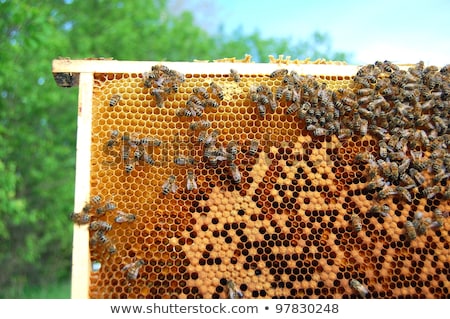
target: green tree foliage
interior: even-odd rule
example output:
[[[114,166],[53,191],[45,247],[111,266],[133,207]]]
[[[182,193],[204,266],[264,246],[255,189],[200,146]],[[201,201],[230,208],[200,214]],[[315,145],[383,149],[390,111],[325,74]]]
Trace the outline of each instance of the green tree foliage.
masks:
[[[100,57],[113,57],[118,60],[190,61],[194,59],[211,60],[226,57],[242,57],[247,53],[253,54],[256,60],[264,61],[268,54],[282,54],[301,58],[330,57],[329,39],[317,33],[312,39],[293,45],[286,39],[262,39],[258,33],[247,35],[237,32],[232,36],[221,34],[212,35],[195,24],[192,14],[186,11],[176,15],[171,13],[165,0],[139,1],[101,0],[91,1],[71,0],[47,0],[37,4],[30,0],[0,0],[0,251],[0,298],[5,297],[13,298],[23,296],[24,287],[66,280],[70,277],[72,233],[72,225],[68,218],[73,206],[76,143],[77,89],[63,89],[56,86],[51,73],[51,61],[60,56],[73,58]]]

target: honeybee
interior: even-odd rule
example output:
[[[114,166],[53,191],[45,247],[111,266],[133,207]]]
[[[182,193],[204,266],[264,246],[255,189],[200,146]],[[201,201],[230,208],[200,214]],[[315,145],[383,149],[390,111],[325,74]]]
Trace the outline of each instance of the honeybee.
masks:
[[[244,296],[242,292],[237,288],[234,282],[235,281],[229,280],[227,281],[228,295],[229,299],[242,299]]]
[[[413,177],[418,184],[419,187],[425,183],[425,178],[419,171],[414,168],[411,168],[409,171],[410,176]]]
[[[375,204],[377,205],[372,206],[369,210],[370,213],[376,215],[381,215],[382,217],[386,217],[389,215],[390,207],[386,204],[381,205]]]
[[[230,69],[230,74],[232,78],[235,82],[240,82],[241,79],[239,73],[234,69]]]
[[[375,62],[375,65],[379,67],[380,67],[381,70],[386,72],[391,73],[399,70],[399,67],[391,62],[387,60],[385,60],[385,61],[381,63],[379,62]]]
[[[356,91],[356,94],[360,96],[368,96],[373,94],[374,92],[375,91],[371,88],[361,88]]]
[[[425,234],[428,227],[431,223],[431,220],[428,218],[424,219],[423,217],[423,213],[421,212],[416,212],[415,215],[413,222],[412,222],[416,230],[416,235],[420,235],[418,236]]]
[[[89,229],[92,230],[100,230],[106,232],[111,230],[112,228],[111,224],[108,223],[104,221],[92,221],[89,226]]]
[[[139,160],[144,157],[143,156],[145,152],[142,148],[141,148],[134,150],[134,159],[135,161],[139,161]]]
[[[368,127],[368,120],[361,118],[360,117],[358,125],[359,127],[359,132],[361,136],[363,136],[367,135]]]
[[[120,223],[131,222],[135,221],[136,217],[137,216],[131,213],[126,213],[122,211],[118,211],[117,214],[118,214],[114,219],[116,223]]]
[[[89,202],[85,204],[82,209],[82,212],[86,214],[90,214],[89,213],[92,207],[92,203],[90,202]]]
[[[90,216],[88,213],[84,212],[76,213],[74,212],[70,214],[70,219],[75,223],[79,225],[81,225],[88,224],[90,221]]]
[[[443,171],[443,167],[444,163],[443,164],[443,159],[439,158],[435,158],[437,159],[433,159],[429,161],[431,169],[434,174],[437,174]],[[445,171],[444,172],[445,174]]]
[[[236,142],[234,141],[230,141],[232,142],[229,142],[226,148],[226,152],[231,153],[229,154],[236,155],[238,152],[238,147]]]
[[[155,163],[154,159],[149,154],[145,152],[143,155],[143,158],[144,162],[150,165],[154,165]]]
[[[119,135],[119,131],[117,130],[112,130],[110,134],[110,139],[106,144],[107,147],[110,148],[117,144],[118,142],[117,140]]]
[[[236,164],[232,163],[230,165],[230,169],[233,182],[237,184],[241,182],[241,174],[239,170],[239,169]]]
[[[257,140],[251,140],[250,142],[250,146],[248,152],[250,156],[255,156],[258,150],[259,146],[259,141]]]
[[[351,129],[345,128],[340,128],[338,132],[338,139],[341,140],[350,138],[353,134],[353,131]]]
[[[428,166],[429,165],[429,161],[423,157],[423,156],[422,152],[418,151],[411,151],[410,153],[412,157],[412,165],[416,170],[421,171],[425,170]]]
[[[276,100],[281,100],[284,94],[285,88],[283,87],[278,87],[276,91],[275,96]]]
[[[357,232],[361,231],[362,227],[362,223],[361,218],[357,215],[358,214],[352,213],[351,220],[353,229]]]
[[[251,90],[254,90],[256,93],[261,94],[269,95],[269,97],[272,93],[271,89],[266,85],[260,85],[255,88],[256,87],[252,87]]]
[[[100,242],[105,242],[108,240],[106,236],[105,237],[103,231],[97,231],[90,237],[89,242],[89,244],[91,247],[96,245]]]
[[[400,186],[397,186],[396,189],[395,188],[397,194],[409,203],[411,203],[412,199],[411,195],[409,191],[409,190],[404,187]]]
[[[91,197],[90,202],[91,204],[96,206],[100,205],[102,201],[102,197],[100,195],[96,195]]]
[[[220,158],[220,160],[225,160],[226,153],[227,153],[226,149],[222,146],[221,146],[218,148],[213,145],[208,145],[210,146],[205,147],[203,156],[206,157],[214,156]]]
[[[107,239],[107,241],[103,243],[105,247],[107,252],[111,255],[117,252],[117,249],[115,245],[111,240]]]
[[[264,118],[266,114],[266,106],[263,104],[258,104],[257,107],[258,113],[261,118]]]
[[[388,148],[387,144],[384,140],[380,140],[378,144],[379,146],[379,151],[380,157],[384,159],[387,158],[388,154]]]
[[[280,78],[285,77],[288,73],[289,71],[286,69],[278,69],[274,71],[270,74],[270,78]]]
[[[194,159],[190,157],[180,156],[176,156],[174,160],[174,162],[175,164],[183,166],[188,165],[193,165],[195,163]]]
[[[375,179],[375,178],[378,174],[378,164],[374,161],[369,161],[368,170],[367,177],[368,175],[368,180],[371,181]],[[384,182],[384,181],[385,180],[381,181]]]
[[[99,244],[104,246],[108,252],[108,253],[113,254],[117,252],[117,250],[113,242],[106,236],[102,230],[97,230],[90,239],[90,246],[95,246]]]
[[[372,135],[380,138],[384,138],[384,136],[387,132],[386,128],[389,126],[387,119],[387,116],[383,115],[381,115],[377,118],[380,120],[380,126],[374,125],[369,125],[369,130]]]
[[[357,154],[356,154],[354,159],[356,163],[367,163],[375,160],[374,156],[371,153],[367,152],[361,152]]]
[[[287,75],[283,77],[283,84],[288,85],[293,85],[294,83],[293,79],[291,75]]]
[[[414,240],[417,236],[416,229],[412,221],[406,221],[405,224],[405,230],[409,240]]]
[[[160,64],[159,64],[152,66],[151,69],[153,72],[161,72],[167,74],[168,74],[170,70],[167,66]]]
[[[134,167],[134,164],[130,163],[127,163],[125,166],[125,171],[128,175],[129,174],[133,171]]]
[[[409,220],[405,222],[405,227],[406,235],[407,235],[409,240],[413,240],[416,239],[417,235],[416,229],[412,221]]]
[[[192,171],[188,171],[187,174],[186,184],[186,188],[189,192],[190,191],[194,189],[197,189],[197,184],[196,182],[194,173]]]
[[[216,129],[210,134],[206,136],[204,143],[206,147],[210,146],[215,145],[219,134],[219,130]]]
[[[213,99],[209,98],[204,100],[205,107],[219,108],[217,107],[219,107],[219,103],[218,103]]]
[[[184,108],[178,108],[175,113],[177,117],[178,116],[181,117],[183,116],[190,117],[194,116],[193,112],[191,110]]]
[[[158,75],[154,72],[145,72],[142,74],[144,85],[144,87],[148,88],[152,87],[152,82],[157,79]]]
[[[218,163],[218,157],[213,155],[207,155],[209,156],[204,156],[207,158],[208,162],[211,167],[217,167]]]
[[[411,161],[410,158],[406,158],[408,157],[404,158],[403,158],[401,163],[398,166],[398,170],[399,176],[405,173],[409,167]]]
[[[98,215],[102,215],[106,213],[107,212],[115,210],[117,208],[116,204],[109,200],[107,200],[103,206],[97,208],[96,212]]]
[[[164,90],[162,89],[156,89],[156,88],[151,90],[151,95],[153,95],[154,96],[156,101],[156,105],[161,108],[164,106],[164,102],[163,97]]]
[[[190,109],[191,111],[196,113],[197,115],[201,115],[204,109],[205,105],[203,101],[198,97],[195,95],[191,95],[186,103],[186,104]]]
[[[296,102],[297,98],[296,99],[296,95],[291,87],[287,87],[284,91],[285,100],[289,102]]]
[[[211,127],[211,122],[206,120],[200,120],[202,121],[197,121],[190,124],[189,128],[192,130],[205,130]]]
[[[126,276],[128,280],[136,280],[139,274],[139,271],[142,265],[143,266],[145,263],[145,261],[140,259],[134,262],[130,263],[126,265],[122,268],[122,271],[126,271]]]
[[[397,191],[395,187],[396,186],[390,185],[387,183],[386,183],[381,190],[379,190],[377,195],[378,199],[384,199],[388,197],[389,196],[398,194],[397,193]]]
[[[356,108],[358,106],[357,101],[349,97],[345,97],[341,99],[342,103],[353,108],[353,107]]]
[[[377,161],[380,168],[384,176],[388,178],[393,180],[397,180],[398,178],[399,171],[398,170],[398,164],[395,162],[385,161],[380,159],[380,160]]]
[[[377,188],[381,188],[385,186],[386,184],[386,182],[383,177],[378,177],[373,179],[366,185],[366,189],[369,191],[371,191]]]
[[[206,138],[207,136],[207,132],[205,131],[201,131],[197,138],[197,142],[202,144],[205,143]]]
[[[209,94],[206,89],[205,87],[194,87],[193,89],[193,93],[199,96],[204,99],[208,99],[209,98]]]
[[[162,190],[163,195],[167,195],[169,192],[176,193],[176,192],[178,188],[175,183],[176,178],[174,175],[170,175],[168,179],[163,183]]]
[[[185,82],[185,75],[183,73],[173,70],[169,70],[166,72],[164,72],[168,75],[173,79],[173,81],[180,83]]]
[[[435,185],[433,186],[429,186],[425,188],[424,187],[423,194],[427,199],[431,199],[437,195],[440,191],[441,190],[439,185]]]
[[[367,288],[357,280],[356,279],[352,279],[351,281],[350,279],[350,287],[352,287],[355,291],[359,293],[359,295],[363,298],[365,298],[369,292]]]
[[[303,80],[303,76],[302,78],[296,71],[292,70],[290,73],[291,78],[294,84],[298,86],[299,85],[300,85]]]
[[[414,180],[411,176],[406,173],[404,173],[399,176],[399,180],[405,185],[404,187],[405,189],[409,189],[413,188],[417,186]]]
[[[433,214],[434,220],[431,222],[430,227],[431,228],[435,230],[438,229],[443,226],[444,220],[444,216],[441,210],[436,208],[433,212]]]
[[[161,146],[162,142],[162,141],[157,138],[153,137],[150,137],[149,136],[142,138],[139,142],[141,145],[146,146],[157,147]]]
[[[354,78],[354,82],[359,84],[363,86],[365,88],[371,88],[371,85],[367,77],[363,76],[357,76]]]
[[[433,183],[437,184],[441,182],[442,180],[447,179],[450,177],[450,173],[445,173],[447,172],[443,169],[441,169],[441,171],[437,173],[436,174],[433,178]]]
[[[293,103],[287,108],[286,113],[288,115],[289,115],[295,112],[298,112],[300,109],[300,104],[296,103]]]
[[[320,127],[314,127],[313,131],[313,135],[317,137],[319,136],[323,136],[328,135],[328,131],[324,128]]]
[[[111,97],[110,101],[109,102],[109,106],[112,107],[116,106],[119,102],[121,99],[121,95],[117,94],[113,94]]]
[[[340,127],[340,123],[336,120],[332,121],[330,121],[326,123],[325,124],[326,134],[329,135],[334,134],[339,131]]]
[[[219,85],[214,82],[211,82],[210,85],[210,87],[213,93],[214,94],[221,100],[225,99],[224,98],[224,94],[222,89]]]

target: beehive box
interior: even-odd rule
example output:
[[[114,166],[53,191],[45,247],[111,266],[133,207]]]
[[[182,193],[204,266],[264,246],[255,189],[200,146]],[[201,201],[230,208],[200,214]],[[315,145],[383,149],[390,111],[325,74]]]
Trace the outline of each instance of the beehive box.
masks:
[[[386,61],[364,67],[272,59],[270,63],[227,60],[219,62],[139,62],[59,59],[52,62],[56,82],[62,86],[79,85],[76,190],[75,199],[72,298],[345,298],[450,298],[449,199],[449,69],[418,64],[398,67]]]

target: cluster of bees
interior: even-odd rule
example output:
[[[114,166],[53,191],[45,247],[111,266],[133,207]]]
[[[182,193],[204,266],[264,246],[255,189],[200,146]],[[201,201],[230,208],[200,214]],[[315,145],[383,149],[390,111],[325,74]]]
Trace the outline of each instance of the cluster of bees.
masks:
[[[436,230],[442,227],[444,222],[444,215],[441,210],[437,208],[433,210],[433,219],[429,218],[423,218],[423,212],[415,212],[415,215],[413,221],[409,220],[405,222],[405,229],[409,240],[414,240],[417,236],[424,235],[428,229]]]
[[[450,103],[449,65],[439,69],[433,66],[426,67],[420,62],[406,71],[387,61],[362,67],[354,79],[357,100],[353,111],[361,127],[367,127],[368,132],[378,138],[379,154],[377,158],[366,152],[355,155],[355,161],[367,164],[367,192],[376,192],[375,198],[376,203],[369,211],[386,216],[389,210],[379,202],[395,195],[399,200],[411,203],[415,196],[431,200],[440,193],[445,200],[450,199],[450,185],[446,184],[450,173],[450,155],[447,150],[450,145],[449,119]],[[443,215],[440,211],[435,212],[435,221],[424,220],[416,216],[414,220],[404,223],[409,240],[415,239],[417,235],[425,234],[426,224],[435,229],[441,227]],[[346,127],[355,133],[355,125]]]
[[[136,163],[140,163],[150,165],[154,165],[155,161],[152,156],[154,147],[161,147],[162,141],[157,138],[150,136],[140,138],[136,135],[125,132],[122,136],[118,130],[112,130],[110,133],[110,137],[103,147],[104,153],[109,156],[110,155],[114,157],[121,158],[124,164],[125,173],[131,173],[135,167]],[[113,164],[115,161],[110,161],[104,164]],[[119,148],[119,152],[117,152],[117,148]]]
[[[157,107],[164,107],[164,100],[169,94],[178,92],[178,88],[179,84],[184,82],[185,78],[183,74],[177,71],[170,69],[163,65],[156,65],[152,67],[150,72],[144,72],[143,75],[144,87],[149,88],[150,90],[150,94],[155,97]]]
[[[117,249],[115,243],[109,238],[107,234],[113,227],[110,223],[99,219],[106,214],[115,214],[114,222],[118,224],[135,222],[136,215],[132,213],[127,213],[119,209],[116,204],[110,199],[103,200],[99,194],[91,197],[90,201],[84,205],[81,212],[74,212],[70,214],[70,218],[75,224],[82,225],[89,224],[90,237],[89,244],[91,248],[98,248],[109,256],[116,253]]]
[[[196,117],[201,117],[206,108],[210,107],[215,108],[219,107],[219,102],[224,99],[224,94],[222,89],[216,82],[211,82],[209,86],[210,93],[205,87],[197,87],[193,88],[193,93],[188,99],[185,107],[181,108],[176,111],[177,116]],[[215,98],[210,97],[214,96]]]
[[[229,142],[226,146],[218,145],[217,140],[219,136],[219,130],[213,130],[209,135],[206,131],[202,131],[199,135],[197,141],[202,147],[202,159],[211,167],[217,167],[222,162],[227,164],[229,172],[229,176],[234,184],[239,184],[241,181],[241,173],[238,166],[234,161],[239,151],[238,143],[234,141]],[[176,193],[178,189],[175,175],[170,175],[166,181],[162,184],[162,194],[166,195],[170,193]],[[185,187],[188,192],[198,188],[195,175],[193,170],[188,170],[187,173]],[[181,166],[190,166],[196,164],[194,158],[192,157],[177,155],[174,159],[174,164]],[[247,152],[248,156],[255,156],[259,147],[259,142],[256,140],[251,140]],[[197,126],[196,122],[190,124]],[[206,126],[201,129],[204,130]]]
[[[444,199],[450,199],[450,185],[445,184],[450,174],[450,155],[447,150],[450,145],[449,119],[450,103],[449,64],[440,69],[434,66],[425,67],[422,61],[405,71],[389,61],[378,62],[362,67],[354,78],[353,88],[331,90],[311,76],[300,76],[294,71],[290,72],[286,69],[277,69],[269,75],[274,79],[281,79],[281,84],[274,92],[264,84],[250,89],[250,100],[255,103],[259,116],[264,118],[268,110],[275,111],[279,103],[284,101],[287,106],[285,114],[296,116],[315,137],[335,135],[343,141],[354,136],[364,136],[369,134],[379,139],[379,155],[376,159],[370,152],[359,153],[354,157],[355,162],[367,165],[367,192],[376,192],[376,202],[369,212],[386,217],[389,212],[389,206],[380,202],[391,196],[396,196],[401,200],[411,203],[415,194],[432,200],[437,194],[442,193]],[[353,226],[356,231],[360,230],[360,218],[356,215],[351,218]],[[426,179],[426,174],[431,174],[432,178]]]

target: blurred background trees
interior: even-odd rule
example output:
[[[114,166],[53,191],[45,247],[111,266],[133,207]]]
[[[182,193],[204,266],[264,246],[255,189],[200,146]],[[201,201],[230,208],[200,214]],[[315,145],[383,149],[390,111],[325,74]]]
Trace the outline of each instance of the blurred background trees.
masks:
[[[327,34],[315,33],[308,39],[293,44],[289,39],[263,38],[257,31],[246,35],[238,28],[230,35],[220,29],[213,34],[195,24],[193,14],[187,11],[172,13],[166,0],[149,0],[130,1],[108,0],[85,1],[77,0],[47,0],[37,5],[31,0],[0,0],[0,255],[0,298],[47,298],[70,297],[70,283],[72,236],[72,224],[67,217],[73,208],[77,114],[77,88],[63,89],[56,86],[51,71],[52,60],[61,56],[73,59],[91,57],[113,57],[118,60],[189,61],[194,59],[211,60],[227,57],[243,58],[245,54],[251,54],[256,62],[267,62],[269,54],[290,56],[294,59],[321,58],[344,60],[349,56],[344,53],[332,51]],[[59,291],[50,295],[41,292],[55,286],[60,286]]]

